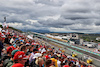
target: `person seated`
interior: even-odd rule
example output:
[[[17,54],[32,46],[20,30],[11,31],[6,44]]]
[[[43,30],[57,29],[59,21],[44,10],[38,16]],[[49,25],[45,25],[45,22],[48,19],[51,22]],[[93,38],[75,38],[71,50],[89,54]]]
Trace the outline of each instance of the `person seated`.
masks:
[[[12,67],[14,67],[14,65],[19,64],[18,63],[23,65],[24,67],[25,63],[29,57],[25,55],[26,54],[22,51],[19,51],[15,53],[14,58],[14,64]]]
[[[11,67],[13,64],[13,58],[16,52],[20,50],[13,50],[11,54],[12,55],[7,65],[5,66],[7,67]]]
[[[54,66],[52,62],[52,60],[46,60],[45,63],[45,67],[49,67],[53,65]]]
[[[27,49],[26,45],[21,45],[23,46],[20,46],[19,50],[24,52],[26,54],[27,53]]]
[[[7,55],[5,55],[2,57],[3,65],[5,67],[6,67],[6,66],[10,60],[12,55],[11,56],[12,51],[16,49],[17,48],[12,47],[14,46],[10,46],[8,47],[7,48]]]
[[[42,58],[37,58],[39,59],[36,59],[35,63],[40,67],[43,67],[44,61]]]

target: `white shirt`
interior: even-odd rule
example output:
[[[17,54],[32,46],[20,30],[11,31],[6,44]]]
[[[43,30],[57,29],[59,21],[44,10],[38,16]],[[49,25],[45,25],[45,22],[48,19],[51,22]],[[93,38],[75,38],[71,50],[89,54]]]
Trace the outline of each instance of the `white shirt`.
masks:
[[[41,53],[46,52],[45,48],[43,48],[41,52]]]
[[[10,42],[11,44],[14,40],[15,39],[11,38]]]
[[[0,33],[2,30],[2,28],[0,28]]]
[[[30,57],[29,58],[29,64],[33,61],[31,60],[35,60],[33,58],[35,54],[32,52]]]
[[[61,61],[57,60],[57,63],[58,67],[61,67]]]
[[[48,56],[51,58],[51,55]]]

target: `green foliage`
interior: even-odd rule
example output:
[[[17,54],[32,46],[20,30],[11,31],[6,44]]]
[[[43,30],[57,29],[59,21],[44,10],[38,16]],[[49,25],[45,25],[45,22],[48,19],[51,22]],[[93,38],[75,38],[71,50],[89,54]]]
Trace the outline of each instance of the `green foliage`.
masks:
[[[84,40],[89,42],[92,41],[88,38],[87,38]]]
[[[100,40],[97,41],[100,42]]]
[[[99,41],[96,41],[96,38],[100,36],[98,33],[98,35],[96,34],[82,34],[84,35],[80,35],[80,39],[81,37],[84,41],[88,41],[91,42],[89,41],[97,42]]]
[[[23,33],[21,30],[13,28],[14,27],[9,27],[9,28],[19,32],[22,33]]]
[[[3,26],[1,25],[0,25],[1,28]]]
[[[14,27],[9,27],[9,28],[19,32],[22,33],[23,33],[21,30],[13,28]],[[0,25],[1,28],[3,26],[1,25]]]

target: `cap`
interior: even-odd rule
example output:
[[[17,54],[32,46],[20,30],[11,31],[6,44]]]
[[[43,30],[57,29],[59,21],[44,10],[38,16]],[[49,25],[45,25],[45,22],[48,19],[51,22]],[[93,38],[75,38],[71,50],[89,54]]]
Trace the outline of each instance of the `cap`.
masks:
[[[33,58],[34,59],[39,57],[43,55],[40,53],[36,53]]]
[[[50,58],[47,54],[45,57],[46,59],[50,59]]]
[[[70,67],[68,65],[64,65],[63,67]]]
[[[62,57],[66,58],[65,54],[64,56],[63,54]]]
[[[46,53],[46,51],[44,47],[41,52],[42,53]]]
[[[2,30],[2,32],[7,32],[4,30]]]
[[[46,48],[45,44],[43,47]]]
[[[13,57],[14,55],[17,51],[20,51],[18,50],[13,50],[11,54]]]
[[[16,49],[15,47],[11,46],[10,45],[7,49],[7,52],[11,51],[11,52]]]
[[[17,64],[12,65],[12,67],[24,67],[24,65],[19,63],[15,63]]]
[[[4,34],[0,32],[0,37],[5,38],[6,36]]]
[[[17,51],[14,56],[14,60],[24,59],[28,59],[29,57],[25,55],[26,54],[22,51]]]

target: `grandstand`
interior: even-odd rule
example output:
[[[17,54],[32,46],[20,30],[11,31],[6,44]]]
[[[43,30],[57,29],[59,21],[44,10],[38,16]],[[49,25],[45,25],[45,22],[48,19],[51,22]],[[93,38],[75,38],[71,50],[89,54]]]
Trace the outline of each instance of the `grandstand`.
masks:
[[[39,36],[36,36],[38,37],[46,39],[51,41],[62,45],[69,48],[75,50],[73,51],[78,51],[80,53],[91,56],[91,58],[92,56],[94,61],[96,61],[92,63],[95,65],[99,65],[98,66],[100,65],[96,63],[100,62],[99,59],[100,61],[100,54],[87,50],[73,46],[68,44],[55,39],[56,38],[53,39],[52,37],[48,37],[42,36],[43,37]]]

